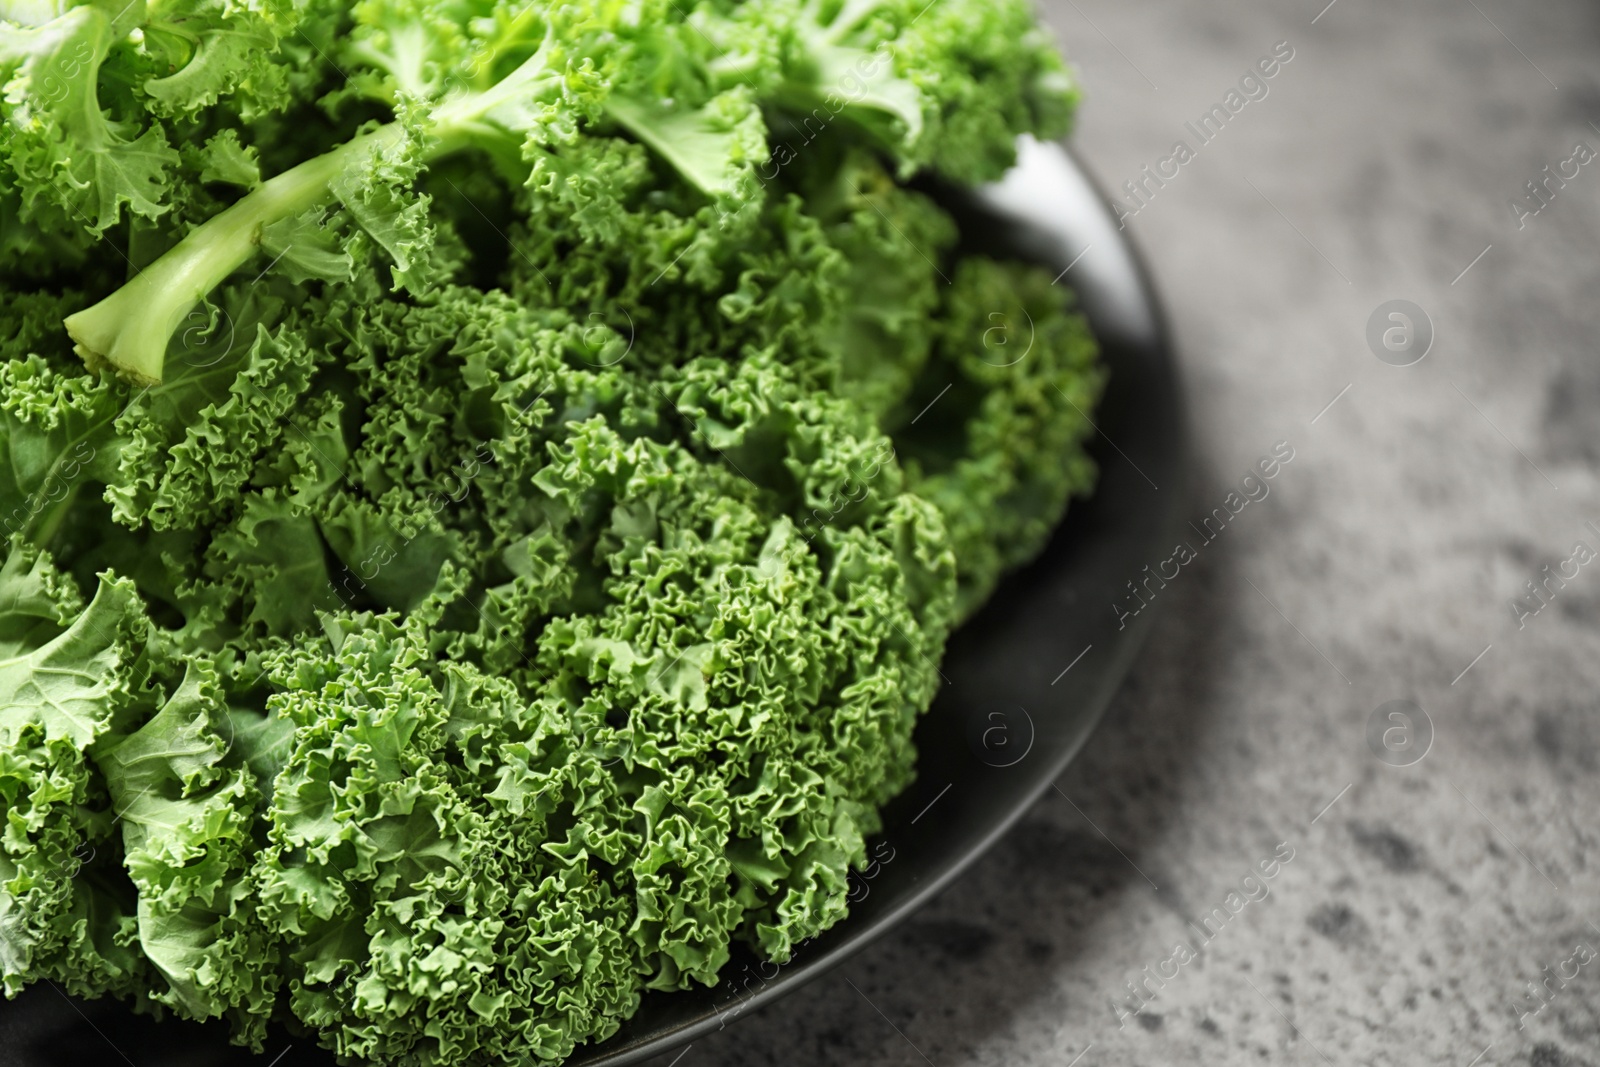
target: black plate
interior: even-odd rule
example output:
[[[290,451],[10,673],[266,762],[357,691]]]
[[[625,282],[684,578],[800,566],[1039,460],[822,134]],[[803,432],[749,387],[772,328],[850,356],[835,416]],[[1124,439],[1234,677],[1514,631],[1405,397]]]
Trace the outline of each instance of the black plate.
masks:
[[[917,729],[918,781],[885,810],[885,833],[868,847],[877,862],[852,880],[852,914],[781,967],[736,954],[718,988],[646,996],[640,1011],[609,1041],[577,1052],[568,1067],[621,1067],[669,1051],[784,995],[856,953],[915,911],[981,856],[1062,772],[1087,738],[1123,678],[1150,623],[1152,611],[1121,614],[1138,605],[1127,587],[1172,553],[1183,504],[1184,412],[1170,339],[1149,276],[1103,198],[1074,157],[1058,146],[1025,142],[1019,166],[1001,183],[975,194],[938,193],[957,215],[970,248],[1052,266],[1077,291],[1112,372],[1093,449],[1102,471],[1095,497],[1075,507],[1039,561],[1008,580],[990,603],[955,636],[941,670],[948,684]],[[270,1063],[292,1045],[295,1067],[333,1063],[310,1039],[275,1032],[260,1060],[227,1043],[225,1026],[171,1021],[157,1025],[112,1001],[77,1002],[43,985],[0,1008],[0,1067],[76,1067],[85,1060],[136,1067],[238,1067]]]

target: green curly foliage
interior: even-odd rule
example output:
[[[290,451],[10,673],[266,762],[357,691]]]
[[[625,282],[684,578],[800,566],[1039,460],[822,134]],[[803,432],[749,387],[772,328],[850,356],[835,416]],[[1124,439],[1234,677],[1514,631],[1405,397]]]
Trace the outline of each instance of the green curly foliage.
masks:
[[[0,985],[9,996],[43,979],[79,995],[118,995],[157,1015],[227,1020],[238,1042],[259,1049],[270,1021],[294,1021],[347,1061],[424,1066],[554,1063],[619,1029],[647,993],[714,983],[738,945],[778,962],[847,914],[849,874],[915,770],[914,727],[942,684],[937,667],[951,630],[1036,551],[1094,472],[1082,449],[1104,376],[1070,296],[1036,268],[961,255],[953,219],[904,180],[926,169],[971,182],[1003,172],[1019,132],[1059,132],[1074,102],[1061,65],[1018,0],[643,3],[386,0],[155,0],[125,9],[0,5],[0,618]]]

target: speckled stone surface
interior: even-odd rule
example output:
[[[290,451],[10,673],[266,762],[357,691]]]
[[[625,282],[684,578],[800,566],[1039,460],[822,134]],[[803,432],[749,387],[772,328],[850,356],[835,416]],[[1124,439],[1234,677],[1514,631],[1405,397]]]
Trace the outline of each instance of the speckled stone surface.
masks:
[[[1586,567],[1520,621],[1510,602],[1584,544],[1600,551],[1599,393],[1600,161],[1572,164],[1576,144],[1600,147],[1600,7],[1582,0],[1411,0],[1293,0],[1048,0],[1047,11],[1089,88],[1076,145],[1107,185],[1116,188],[1188,141],[1195,154],[1128,224],[1156,271],[1171,311],[1193,402],[1197,470],[1191,507],[1198,520],[1279,440],[1296,449],[1265,502],[1251,506],[1164,595],[1163,618],[1097,736],[1052,793],[971,873],[885,942],[776,1006],[658,1062],[686,1067],[775,1064],[1112,1067],[1176,1063],[1600,1067],[1600,564]],[[1392,298],[1416,302],[1436,331],[1428,356],[1407,368],[1379,362],[1365,340],[1368,316]],[[1366,739],[1373,710],[1394,699],[1414,700],[1433,725],[1432,747],[1409,767],[1380,762]],[[1209,145],[1185,131],[1281,41],[1294,55]],[[1524,187],[1545,169],[1577,176],[1549,183],[1538,215]],[[1293,852],[1269,880],[1243,882],[1276,853]]]

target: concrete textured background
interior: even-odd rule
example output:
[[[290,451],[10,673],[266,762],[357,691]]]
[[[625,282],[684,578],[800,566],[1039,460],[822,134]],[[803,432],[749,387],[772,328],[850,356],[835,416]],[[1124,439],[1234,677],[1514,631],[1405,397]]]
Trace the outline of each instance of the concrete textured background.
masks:
[[[1520,628],[1509,602],[1600,527],[1600,363],[1596,357],[1600,161],[1586,165],[1522,226],[1510,203],[1583,142],[1600,150],[1600,7],[1583,1],[1315,0],[1046,0],[1045,14],[1081,71],[1088,95],[1075,143],[1106,185],[1116,187],[1156,160],[1261,57],[1286,40],[1295,58],[1128,223],[1158,276],[1179,338],[1195,423],[1194,517],[1203,516],[1276,441],[1289,441],[1297,458],[1167,595],[1159,625],[1097,736],[1053,791],[995,851],[934,904],[879,945],[798,994],[658,1062],[686,1067],[774,1064],[995,1065],[1276,1064],[1600,1067],[1600,714],[1600,566],[1586,567]],[[1162,963],[1283,842],[1294,856],[1204,947],[1133,1016],[1128,985]],[[1364,337],[1369,315],[1396,297],[1421,305],[1437,333],[1427,358],[1403,369],[1376,360]],[[1409,767],[1381,763],[1365,740],[1372,712],[1391,699],[1413,699],[1432,721],[1432,748]]]

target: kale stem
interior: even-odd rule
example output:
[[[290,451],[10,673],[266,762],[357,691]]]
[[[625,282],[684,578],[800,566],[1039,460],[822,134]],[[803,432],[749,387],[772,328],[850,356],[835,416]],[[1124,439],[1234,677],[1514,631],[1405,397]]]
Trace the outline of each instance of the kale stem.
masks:
[[[160,382],[167,346],[173,333],[198,302],[257,251],[264,226],[328,201],[332,196],[331,182],[362,153],[379,151],[400,139],[400,126],[390,123],[275,176],[225,210],[191,231],[182,241],[105,299],[64,319],[66,328],[83,360],[92,367],[104,361],[141,385]]]
[[[95,305],[67,317],[63,322],[80,356],[91,369],[106,364],[140,385],[161,382],[166,352],[173,333],[202,299],[256,253],[265,226],[332,200],[334,182],[341,174],[362,169],[361,157],[388,150],[406,135],[398,121],[378,128],[275,176],[200,226],[128,282]],[[481,92],[461,92],[440,102],[424,132],[430,139],[429,157],[481,136],[485,119],[496,109],[541,92],[548,54],[547,44],[498,83]]]

